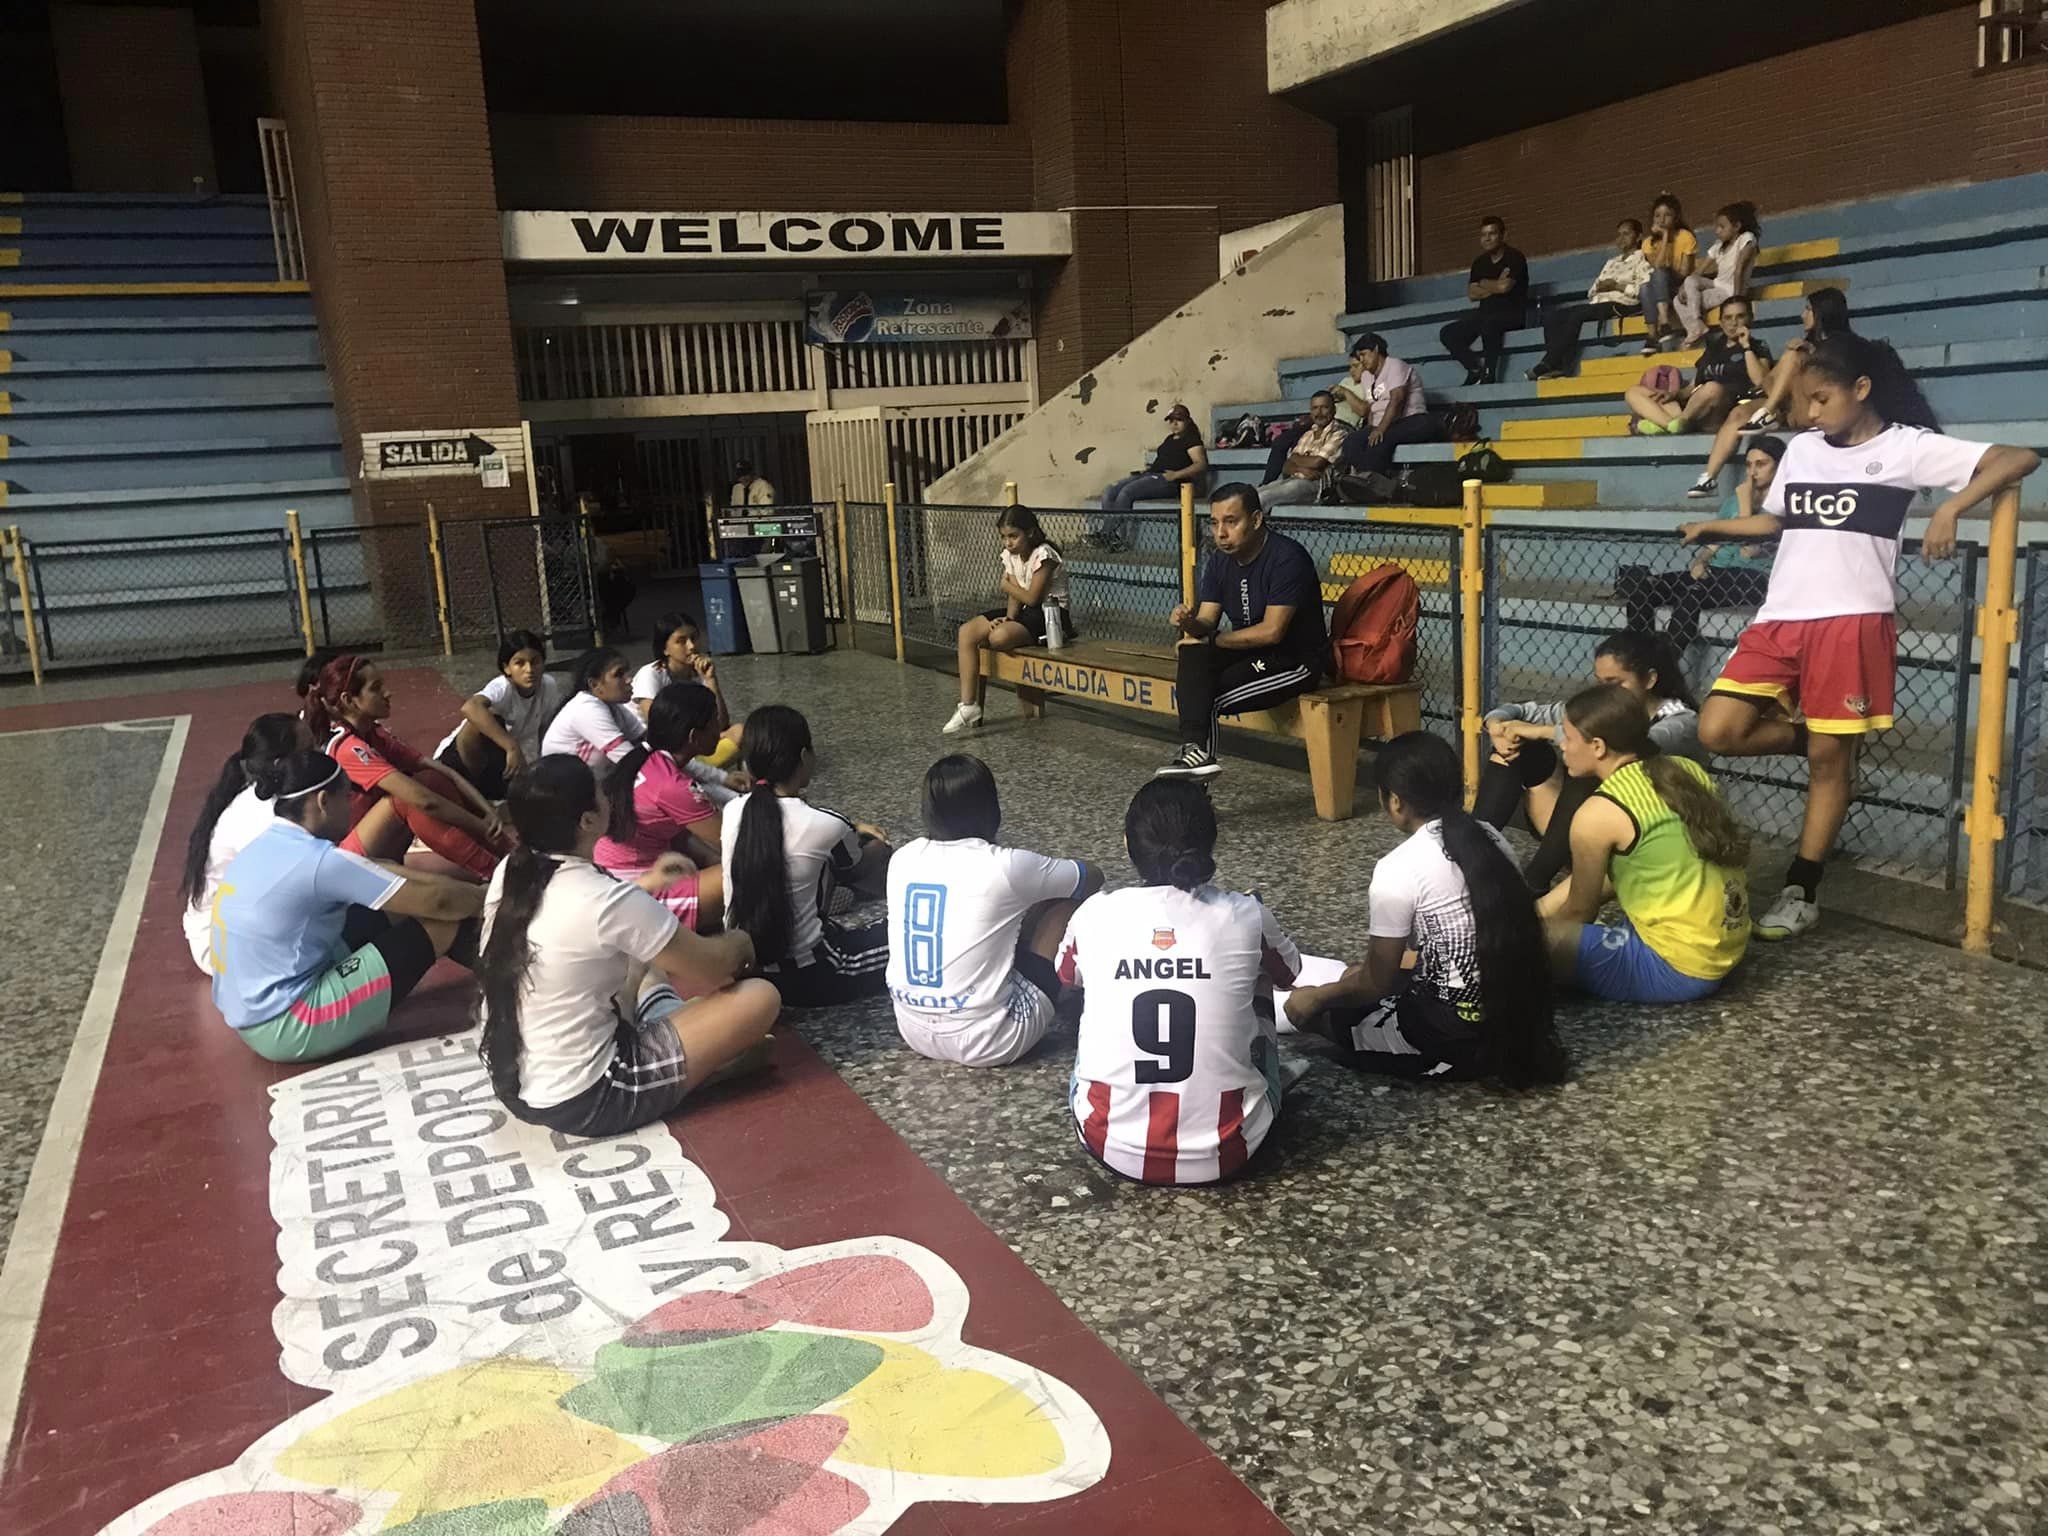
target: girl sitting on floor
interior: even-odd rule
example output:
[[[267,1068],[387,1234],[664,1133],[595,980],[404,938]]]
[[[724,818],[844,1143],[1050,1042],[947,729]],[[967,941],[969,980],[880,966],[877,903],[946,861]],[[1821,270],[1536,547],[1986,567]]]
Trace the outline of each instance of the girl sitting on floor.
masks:
[[[1522,870],[1529,888],[1539,894],[1548,890],[1570,861],[1570,826],[1578,809],[1598,786],[1591,781],[1567,777],[1558,743],[1566,705],[1533,701],[1497,707],[1484,718],[1489,742],[1472,814],[1497,829],[1505,830],[1517,809],[1525,807],[1531,827],[1541,842]],[[1625,629],[1609,635],[1596,647],[1592,673],[1598,682],[1616,685],[1637,698],[1648,714],[1650,735],[1662,751],[1706,763],[1698,737],[1698,703],[1685,679],[1678,654],[1665,636]]]
[[[1058,975],[1065,986],[1086,986],[1069,1101],[1083,1147],[1115,1173],[1151,1184],[1201,1184],[1230,1178],[1258,1151],[1279,1114],[1281,1095],[1272,991],[1292,984],[1301,966],[1298,950],[1257,898],[1214,886],[1217,820],[1205,788],[1189,779],[1159,779],[1142,786],[1126,811],[1125,845],[1142,885],[1093,895],[1077,909],[1062,943]]]
[[[272,774],[281,759],[313,746],[311,733],[298,715],[276,712],[258,717],[245,733],[239,752],[230,755],[203,805],[188,842],[180,893],[184,933],[194,962],[204,974],[213,975],[211,956],[212,909],[223,869],[275,820],[273,805],[254,788],[257,779]]]
[[[573,672],[574,690],[543,734],[543,755],[567,754],[591,765],[607,759],[615,762],[627,755],[645,734],[644,720],[630,704],[632,687],[625,658],[615,648],[601,647],[583,654]]]
[[[1571,835],[1572,877],[1537,904],[1547,923],[1553,972],[1557,979],[1610,1001],[1678,1003],[1711,995],[1743,956],[1751,935],[1746,885],[1749,837],[1726,807],[1705,769],[1691,759],[1661,753],[1638,700],[1619,686],[1601,685],[1575,695],[1567,704],[1562,749],[1569,774],[1598,780],[1598,789],[1574,818]],[[1624,919],[1617,925],[1596,922],[1609,878]]]
[[[567,755],[550,755],[513,783],[507,807],[522,844],[492,880],[479,971],[484,1023],[481,1047],[498,1098],[518,1119],[570,1135],[595,1138],[622,1133],[671,1114],[691,1090],[728,1072],[762,1045],[779,1012],[775,989],[758,980],[738,980],[753,961],[753,945],[744,932],[705,938],[692,933],[651,891],[673,884],[682,860],[663,854],[638,882],[618,880],[594,865],[592,856],[609,823],[609,806],[590,767]],[[685,1005],[678,991],[710,994]]]
[[[886,910],[890,937],[888,983],[900,1032],[912,1049],[934,1059],[972,1066],[1004,1066],[1028,1054],[1050,1029],[1060,988],[1053,960],[1078,903],[1102,887],[1101,873],[1078,860],[1058,859],[994,843],[1002,822],[995,780],[987,765],[973,756],[952,755],[935,762],[925,775],[922,797],[926,836],[904,845],[889,862]]]
[[[999,585],[1005,603],[963,623],[957,633],[960,703],[941,731],[950,734],[978,728],[983,719],[981,649],[1003,652],[1046,641],[1049,610],[1056,609],[1068,639],[1076,634],[1070,611],[1068,574],[1060,551],[1047,537],[1034,511],[1014,505],[999,513],[997,527],[1002,546]]]
[[[644,719],[649,715],[654,698],[673,681],[699,682],[713,693],[717,707],[717,746],[703,757],[709,765],[722,771],[738,760],[741,727],[731,720],[728,705],[720,687],[713,658],[701,649],[701,628],[693,614],[677,610],[657,618],[653,633],[653,659],[637,670],[632,683],[632,703]]]
[[[722,808],[722,844],[728,925],[751,933],[762,968],[789,1007],[817,1007],[882,993],[888,959],[887,922],[847,928],[825,916],[834,890],[841,883],[870,898],[883,893],[890,850],[883,830],[811,805],[802,797],[815,768],[811,734],[803,714],[785,705],[767,705],[749,714],[742,740],[742,761],[753,779],[753,790]]]
[[[685,764],[716,741],[715,702],[709,689],[691,682],[666,686],[655,698],[644,739],[613,767],[605,783],[610,809],[607,833],[595,846],[595,863],[622,879],[639,880],[672,852],[684,861],[675,880],[651,892],[694,932],[715,930],[723,913],[723,882],[719,862],[717,811],[683,769]]]
[[[510,845],[494,806],[458,771],[432,763],[382,725],[394,708],[379,665],[363,657],[347,653],[327,663],[306,705],[306,723],[354,785],[353,824],[343,845],[349,852],[401,862],[415,837],[440,857],[485,881]]]
[[[391,1013],[443,955],[474,957],[475,919],[485,899],[482,886],[375,864],[336,843],[349,831],[354,797],[340,763],[310,747],[260,769],[251,787],[274,808],[271,824],[222,870],[211,922],[213,997],[219,1012],[256,1054],[275,1062],[301,1062],[332,1057],[383,1028]]]
[[[1293,991],[1286,1014],[1297,1026],[1329,1037],[1353,1067],[1431,1081],[1489,1077],[1515,1088],[1563,1081],[1568,1063],[1555,1031],[1543,927],[1500,833],[1462,809],[1462,772],[1456,749],[1438,736],[1417,730],[1392,740],[1374,756],[1374,773],[1382,809],[1407,840],[1376,863],[1370,883],[1367,957],[1335,983]]]
[[[539,635],[523,629],[509,632],[498,647],[498,673],[464,703],[461,722],[436,750],[436,760],[460,772],[491,801],[503,800],[509,779],[539,758],[542,733],[564,701],[567,691],[562,680],[545,672],[545,643]]]

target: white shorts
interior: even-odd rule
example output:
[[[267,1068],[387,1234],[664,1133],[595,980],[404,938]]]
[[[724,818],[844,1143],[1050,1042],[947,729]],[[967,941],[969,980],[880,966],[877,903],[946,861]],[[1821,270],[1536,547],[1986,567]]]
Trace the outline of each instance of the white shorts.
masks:
[[[896,1015],[900,1033],[910,1048],[932,1059],[961,1065],[991,1067],[1012,1064],[1037,1046],[1054,1023],[1054,1002],[1038,985],[1014,970],[1009,979],[1007,1010],[1002,1016],[983,1022],[935,1032],[922,1017],[897,1008]]]

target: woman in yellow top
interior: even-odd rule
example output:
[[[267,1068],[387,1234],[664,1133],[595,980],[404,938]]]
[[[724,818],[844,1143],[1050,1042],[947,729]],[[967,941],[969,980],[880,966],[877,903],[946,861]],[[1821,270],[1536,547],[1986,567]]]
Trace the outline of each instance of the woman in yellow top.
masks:
[[[1684,340],[1684,328],[1677,321],[1671,301],[1697,265],[1698,239],[1686,225],[1678,197],[1668,192],[1659,195],[1652,207],[1650,232],[1643,239],[1642,250],[1652,269],[1650,278],[1638,292],[1646,329],[1643,355],[1650,356]]]
[[[1596,996],[1616,1001],[1666,1003],[1696,1000],[1715,992],[1746,951],[1751,929],[1745,881],[1750,839],[1720,797],[1706,771],[1690,759],[1661,755],[1649,734],[1649,717],[1638,698],[1616,685],[1603,685],[1578,693],[1566,705],[1562,750],[1567,774],[1601,781],[1571,824],[1572,876],[1541,901],[1554,976]],[[1609,879],[1624,920],[1612,926],[1596,922]]]

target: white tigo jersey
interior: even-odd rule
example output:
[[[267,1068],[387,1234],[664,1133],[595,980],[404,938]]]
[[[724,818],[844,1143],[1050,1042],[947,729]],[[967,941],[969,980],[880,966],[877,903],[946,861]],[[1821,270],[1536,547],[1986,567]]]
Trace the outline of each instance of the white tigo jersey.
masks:
[[[1062,944],[1059,971],[1063,983],[1086,988],[1070,1102],[1084,1146],[1104,1164],[1129,1177],[1156,1184],[1207,1184],[1236,1172],[1262,1142],[1277,1115],[1280,1095],[1272,992],[1292,985],[1301,965],[1299,951],[1257,898],[1204,885],[1191,893],[1158,885],[1097,894],[1078,908]]]
[[[632,706],[610,704],[585,691],[578,691],[562,706],[546,730],[542,744],[543,754],[570,754],[593,766],[604,760],[616,761],[627,755],[645,734],[645,724]]]

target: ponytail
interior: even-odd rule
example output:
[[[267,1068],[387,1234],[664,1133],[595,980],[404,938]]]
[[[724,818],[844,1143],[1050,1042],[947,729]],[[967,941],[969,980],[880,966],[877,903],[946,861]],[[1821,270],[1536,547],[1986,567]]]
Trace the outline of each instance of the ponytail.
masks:
[[[801,712],[784,705],[763,705],[746,719],[741,744],[742,761],[755,782],[742,807],[735,844],[728,864],[726,925],[749,933],[762,964],[808,958],[789,954],[796,931],[787,866],[782,809],[776,786],[796,778],[813,743],[808,724]]]
[[[607,836],[617,843],[630,843],[638,829],[635,790],[638,777],[652,753],[658,751],[687,759],[695,735],[712,724],[716,717],[716,698],[706,686],[692,682],[677,682],[665,687],[653,698],[642,741],[614,766],[607,782],[610,812]]]
[[[492,916],[489,938],[476,964],[482,1001],[483,1027],[479,1048],[500,1101],[515,1109],[521,1105],[520,1060],[523,1048],[520,1019],[524,989],[533,954],[528,932],[562,855],[575,847],[580,819],[596,807],[596,781],[587,765],[567,754],[550,754],[513,779],[507,786],[507,810],[521,841],[502,866],[500,894]]]
[[[1566,705],[1566,716],[1583,737],[1602,741],[1610,753],[1638,758],[1655,792],[1679,819],[1696,854],[1707,863],[1741,869],[1748,864],[1751,837],[1735,818],[1716,789],[1679,760],[1663,756],[1649,732],[1649,717],[1639,701],[1621,687],[1602,684],[1575,695]]]
[[[270,713],[259,717],[248,727],[238,752],[226,758],[219,777],[207,795],[188,842],[179,892],[181,902],[188,907],[196,905],[204,892],[213,832],[226,807],[245,789],[299,747],[300,718],[288,713]]]
[[[1666,634],[1634,630],[1619,630],[1605,637],[1596,647],[1595,658],[1607,658],[1640,678],[1656,678],[1648,688],[1649,695],[1655,699],[1675,701],[1697,714],[1699,705],[1684,674],[1682,661],[1674,644]]]
[[[1938,417],[1889,341],[1843,332],[1816,343],[1806,366],[1840,388],[1852,389],[1860,378],[1870,380],[1869,406],[1886,425],[1916,427],[1939,432]]]
[[[1375,782],[1383,804],[1389,795],[1397,795],[1413,817],[1438,821],[1443,850],[1464,878],[1472,914],[1482,1007],[1480,1029],[1495,1076],[1505,1085],[1516,1089],[1565,1081],[1570,1063],[1555,1030],[1554,997],[1544,929],[1521,873],[1488,830],[1462,807],[1462,770],[1456,752],[1443,738],[1418,730],[1389,741],[1374,758]]]
[[[344,652],[332,656],[315,674],[307,691],[303,717],[316,742],[324,745],[337,728],[348,729],[343,714],[343,700],[353,694],[359,675],[369,660],[361,655]]]

